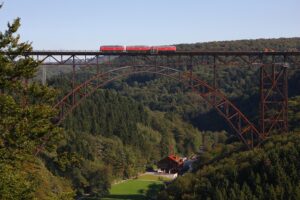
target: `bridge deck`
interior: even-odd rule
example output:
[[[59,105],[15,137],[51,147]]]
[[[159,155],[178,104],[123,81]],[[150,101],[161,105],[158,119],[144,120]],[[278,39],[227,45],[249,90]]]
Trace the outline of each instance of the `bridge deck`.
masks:
[[[178,56],[265,56],[273,56],[271,55],[278,56],[300,56],[300,51],[276,51],[272,52],[256,51],[187,51],[165,52],[160,52],[156,53],[146,52],[111,52],[89,51],[65,51],[45,50],[41,51],[37,50],[35,50],[37,51],[27,52],[22,55],[54,55],[52,56],[59,55],[67,55],[90,56],[104,55],[129,56],[157,56],[161,55]],[[1,53],[8,54],[5,52],[0,52]]]

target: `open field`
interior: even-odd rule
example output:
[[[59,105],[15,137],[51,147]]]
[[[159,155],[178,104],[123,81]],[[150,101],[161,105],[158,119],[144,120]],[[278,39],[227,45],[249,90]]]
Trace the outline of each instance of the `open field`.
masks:
[[[165,181],[170,180],[162,177],[161,177],[148,174],[140,176],[138,179],[133,179],[117,184],[113,185],[110,191],[110,195],[109,195],[105,198],[101,199],[104,200],[145,200],[154,195],[163,187],[163,181]]]

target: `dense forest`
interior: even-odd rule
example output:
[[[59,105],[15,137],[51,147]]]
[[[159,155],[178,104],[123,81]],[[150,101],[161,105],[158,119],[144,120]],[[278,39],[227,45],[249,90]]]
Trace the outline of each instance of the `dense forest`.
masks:
[[[289,73],[290,119],[290,135],[276,136],[264,142],[260,148],[253,151],[246,151],[222,118],[197,95],[176,81],[145,74],[128,77],[111,83],[100,89],[86,100],[58,127],[51,121],[58,112],[51,107],[57,99],[70,89],[68,69],[63,76],[53,72],[47,87],[33,81],[38,69],[38,63],[29,58],[10,57],[0,54],[0,199],[53,199],[98,198],[107,195],[112,182],[137,176],[148,168],[153,168],[156,162],[173,151],[177,154],[188,157],[198,154],[198,159],[194,165],[194,172],[186,174],[175,181],[159,194],[159,199],[267,199],[271,197],[279,199],[288,196],[292,199],[299,199],[299,147],[300,111],[299,70]],[[219,70],[219,87],[254,123],[258,121],[258,70],[227,66]],[[300,50],[300,38],[282,39],[268,39],[232,41],[189,44],[177,44],[178,50],[229,50],[233,51],[270,49],[288,51]],[[32,50],[29,43],[20,43],[16,34],[20,24],[19,19],[8,25],[8,30],[0,34],[0,49],[16,53],[20,53]],[[204,80],[211,81],[210,70],[196,65],[194,72]],[[36,157],[33,153],[44,137],[51,135],[45,149]],[[82,81],[91,71],[86,70],[78,74],[77,81]],[[122,58],[116,58],[113,62],[122,62]],[[200,146],[204,146],[205,152],[199,152]]]
[[[152,75],[142,74],[115,81],[109,84],[86,100],[64,121],[64,127],[68,132],[65,139],[57,149],[57,155],[47,156],[46,163],[51,162],[50,172],[60,176],[66,176],[77,190],[77,195],[90,194],[95,196],[106,194],[110,181],[134,176],[138,173],[152,166],[155,162],[169,153],[170,146],[174,147],[176,153],[185,156],[197,154],[202,144],[207,151],[199,156],[199,161],[195,163],[195,168],[202,167],[203,163],[211,161],[238,149],[242,146],[224,120],[197,95],[176,81]],[[237,67],[225,67],[219,70],[219,84],[223,92],[253,121],[258,122],[258,81],[259,73],[257,69],[253,69]],[[97,163],[99,169],[106,169],[106,175],[98,178],[109,181],[100,183],[91,191],[91,172],[87,164],[82,163]],[[291,98],[290,104],[297,104],[298,100],[295,96],[300,94],[297,85],[299,81],[299,71],[293,71],[289,76],[290,83],[289,94]],[[279,39],[275,40],[256,40],[257,43],[271,42],[273,48],[283,47],[286,42],[287,48],[299,48],[299,39]],[[49,84],[66,91],[69,89],[68,76],[54,76],[49,80]],[[210,72],[200,67],[195,67],[195,72],[208,81],[211,79]],[[232,48],[247,45],[247,41],[231,41]],[[71,167],[75,155],[82,162],[77,169]],[[79,80],[87,76],[87,70],[77,76]],[[296,116],[298,111],[290,109],[291,116]],[[297,119],[291,117],[290,124],[297,124]],[[102,193],[95,188],[102,185]],[[205,139],[205,144],[202,143],[202,134]],[[218,43],[211,43],[212,46],[218,46]],[[61,166],[68,167],[62,171]],[[75,169],[77,173],[72,172]]]
[[[299,148],[300,136],[299,132],[295,132],[288,135],[278,136],[274,136],[264,143],[260,148],[250,151],[235,153],[225,158],[216,161],[202,167],[194,173],[186,174],[173,182],[166,190],[161,192],[158,199],[234,199],[238,200],[249,199],[299,199],[300,195],[299,186],[300,182],[299,171],[300,167],[299,158],[300,149]]]
[[[191,125],[182,121],[180,117],[176,114],[153,111],[146,108],[141,104],[110,90],[103,90],[95,94],[78,108],[73,115],[67,118],[64,124],[66,130],[65,137],[59,144],[54,155],[44,153],[43,158],[46,162],[51,172],[58,176],[64,176],[71,180],[73,185],[77,190],[77,195],[88,194],[98,196],[107,194],[111,181],[133,177],[139,173],[144,172],[146,168],[152,168],[156,161],[169,154],[169,146],[175,147],[178,153],[185,155],[192,155],[198,149],[201,144],[201,133]]]
[[[197,161],[194,165],[193,173],[188,173],[177,179],[164,190],[160,192],[158,199],[252,199],[300,199],[299,183],[299,172],[300,166],[299,159],[300,148],[299,150],[300,134],[299,130],[300,124],[300,96],[295,96],[290,101],[290,110],[289,114],[290,124],[290,134],[279,134],[271,137],[262,143],[260,147],[253,150],[243,150],[235,151],[231,144],[222,143],[217,145],[205,152],[200,154]]]

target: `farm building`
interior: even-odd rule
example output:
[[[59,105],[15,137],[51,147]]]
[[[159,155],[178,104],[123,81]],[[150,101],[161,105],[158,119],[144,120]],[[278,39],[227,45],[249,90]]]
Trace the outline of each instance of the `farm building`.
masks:
[[[170,155],[166,157],[159,161],[158,160],[157,166],[160,170],[166,173],[178,173],[181,169],[183,166],[184,160],[178,156],[174,155]]]

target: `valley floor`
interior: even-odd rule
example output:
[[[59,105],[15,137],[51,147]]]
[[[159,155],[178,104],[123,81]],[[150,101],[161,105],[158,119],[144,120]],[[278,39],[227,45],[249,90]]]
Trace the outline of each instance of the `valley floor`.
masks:
[[[113,185],[110,191],[110,196],[109,194],[106,198],[102,198],[102,200],[145,200],[150,198],[156,195],[158,191],[162,188],[164,183],[163,181],[167,181],[168,179],[158,176],[156,176],[147,174],[141,176],[136,179],[132,179]]]

